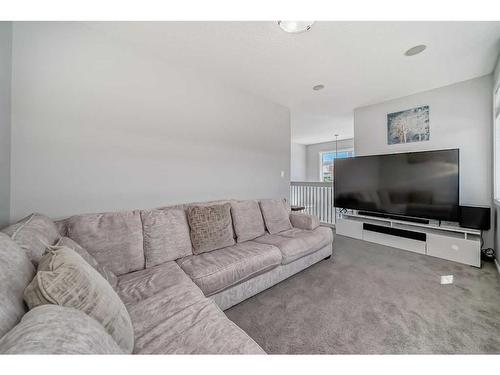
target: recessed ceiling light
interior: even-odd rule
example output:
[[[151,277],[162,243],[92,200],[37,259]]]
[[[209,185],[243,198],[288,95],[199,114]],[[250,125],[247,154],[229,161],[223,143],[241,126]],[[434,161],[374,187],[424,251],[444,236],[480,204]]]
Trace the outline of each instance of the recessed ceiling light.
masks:
[[[311,28],[315,21],[278,21],[278,25],[280,26],[283,31],[290,33],[299,33],[307,31]]]
[[[417,45],[407,50],[405,53],[406,56],[413,56],[418,54],[422,52],[426,49],[426,45]]]
[[[317,85],[313,86],[313,90],[318,91],[324,89],[325,86],[322,84]]]

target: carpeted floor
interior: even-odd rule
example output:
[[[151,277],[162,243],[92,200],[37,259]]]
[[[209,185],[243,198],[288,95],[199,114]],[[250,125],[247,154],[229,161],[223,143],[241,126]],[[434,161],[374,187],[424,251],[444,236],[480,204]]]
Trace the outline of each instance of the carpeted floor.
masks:
[[[459,353],[500,353],[500,277],[493,263],[483,264],[483,268],[479,269],[452,262],[343,237],[337,236],[334,243],[334,255],[331,260],[323,261],[226,311],[227,316],[242,328],[268,353],[307,354],[329,353],[334,354]],[[450,285],[440,285],[440,275],[454,275],[454,283]]]

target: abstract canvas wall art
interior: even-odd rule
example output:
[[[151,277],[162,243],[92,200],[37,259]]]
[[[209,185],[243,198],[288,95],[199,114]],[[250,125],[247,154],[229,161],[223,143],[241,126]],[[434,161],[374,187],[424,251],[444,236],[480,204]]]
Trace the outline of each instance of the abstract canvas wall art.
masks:
[[[415,108],[393,113],[389,113],[387,116],[387,139],[389,145],[394,144],[427,141],[430,139],[429,117],[429,106],[421,106]]]

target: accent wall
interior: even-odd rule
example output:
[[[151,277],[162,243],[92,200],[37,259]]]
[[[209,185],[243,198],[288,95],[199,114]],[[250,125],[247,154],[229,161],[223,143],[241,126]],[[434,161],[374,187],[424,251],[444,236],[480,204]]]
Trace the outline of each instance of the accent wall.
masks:
[[[179,67],[157,57],[152,51],[77,22],[15,22],[13,27],[11,220],[17,220],[32,212],[41,212],[55,218],[81,213],[147,208],[187,202],[234,198],[239,199],[288,197],[290,174],[290,114],[287,108],[225,84],[212,77]]]

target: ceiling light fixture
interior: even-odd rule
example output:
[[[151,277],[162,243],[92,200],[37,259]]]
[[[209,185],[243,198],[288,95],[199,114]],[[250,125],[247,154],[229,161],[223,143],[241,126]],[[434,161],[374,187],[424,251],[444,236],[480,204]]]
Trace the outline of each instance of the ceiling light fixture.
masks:
[[[413,56],[418,54],[422,52],[427,48],[426,45],[417,45],[407,50],[404,54],[407,56]]]
[[[318,85],[313,86],[313,88],[311,88],[315,91],[318,91],[323,89],[326,87],[322,84],[318,84]]]
[[[307,31],[311,28],[315,21],[278,21],[278,24],[283,31],[290,33],[299,33]]]

